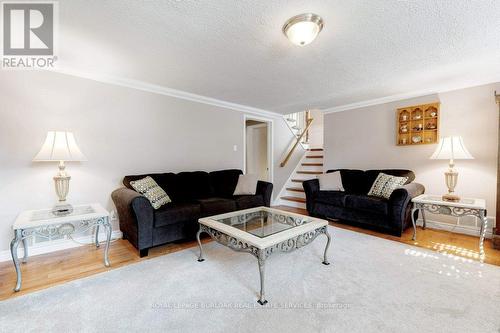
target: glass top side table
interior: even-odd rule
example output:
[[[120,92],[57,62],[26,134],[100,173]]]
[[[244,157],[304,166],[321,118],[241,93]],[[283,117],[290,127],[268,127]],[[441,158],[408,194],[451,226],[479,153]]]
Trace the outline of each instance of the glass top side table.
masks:
[[[481,224],[479,246],[480,261],[484,261],[484,241],[487,224],[487,218],[486,203],[484,199],[470,198],[463,198],[457,202],[451,202],[442,200],[441,196],[423,194],[412,199],[414,205],[412,211],[412,220],[414,231],[413,240],[416,240],[416,220],[418,211],[422,212],[423,226],[425,230],[426,224],[425,211],[436,214],[441,214],[455,217],[472,216],[479,218]]]
[[[17,282],[14,291],[20,291],[22,281],[20,264],[17,252],[19,242],[23,243],[24,252],[23,263],[27,263],[28,253],[27,239],[31,237],[40,237],[50,239],[59,236],[67,236],[78,233],[83,233],[95,227],[95,246],[99,247],[98,235],[100,226],[104,227],[106,231],[106,239],[104,255],[104,263],[106,267],[110,266],[108,255],[112,228],[109,219],[109,212],[104,209],[100,204],[89,204],[85,205],[74,206],[73,213],[63,216],[55,216],[50,209],[23,211],[17,218],[13,226],[14,236],[10,246],[11,253],[17,276]]]

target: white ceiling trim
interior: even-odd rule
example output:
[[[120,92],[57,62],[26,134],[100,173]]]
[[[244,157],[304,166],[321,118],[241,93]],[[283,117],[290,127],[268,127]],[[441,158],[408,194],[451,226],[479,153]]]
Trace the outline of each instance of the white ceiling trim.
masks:
[[[208,105],[215,106],[245,113],[271,117],[283,117],[283,115],[278,113],[245,105],[230,102],[187,92],[158,85],[142,81],[118,77],[93,73],[83,72],[71,69],[54,69],[49,71],[51,71],[62,74],[88,79],[99,82],[148,92],[172,97]]]
[[[404,100],[414,98],[456,90],[489,84],[500,82],[500,77],[496,78],[498,79],[484,81],[480,81],[472,83],[465,85],[452,85],[441,87],[438,89],[431,89],[395,95],[374,99],[338,106],[321,110],[324,114],[340,112],[372,106],[395,102]]]
[[[407,99],[420,97],[424,96],[439,93],[436,91],[428,90],[424,91],[408,93],[395,95],[369,100],[348,104],[330,108],[321,110],[326,114],[345,111],[355,109],[371,106],[384,104],[398,101]]]

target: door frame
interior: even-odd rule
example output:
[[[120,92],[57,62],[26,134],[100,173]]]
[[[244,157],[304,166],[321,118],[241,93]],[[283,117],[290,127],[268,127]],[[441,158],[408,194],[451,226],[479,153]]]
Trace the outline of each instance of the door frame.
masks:
[[[269,177],[268,181],[273,183],[274,179],[274,163],[273,159],[274,153],[273,154],[274,124],[274,119],[259,116],[249,115],[245,114],[243,118],[243,167],[242,169],[245,174],[246,172],[246,164],[247,160],[246,155],[247,151],[246,132],[246,120],[253,120],[266,123],[267,125],[267,155],[268,173]]]

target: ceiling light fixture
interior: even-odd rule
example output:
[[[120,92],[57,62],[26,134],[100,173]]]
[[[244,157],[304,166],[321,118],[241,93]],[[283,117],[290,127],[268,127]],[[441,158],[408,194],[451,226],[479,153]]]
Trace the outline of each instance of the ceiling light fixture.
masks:
[[[323,20],[320,16],[312,13],[306,13],[295,16],[291,18],[284,24],[283,28],[283,32],[291,42],[299,46],[304,46],[312,42],[317,36],[322,29],[324,25]]]

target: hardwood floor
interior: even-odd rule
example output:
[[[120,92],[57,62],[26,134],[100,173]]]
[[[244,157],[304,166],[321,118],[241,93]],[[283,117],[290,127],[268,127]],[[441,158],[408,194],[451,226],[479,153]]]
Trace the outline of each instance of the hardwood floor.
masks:
[[[412,228],[407,229],[401,237],[393,236],[374,231],[364,229],[336,222],[330,221],[330,225],[337,227],[371,235],[390,240],[436,251],[442,253],[451,254],[479,261],[479,237],[477,237],[440,230],[426,228],[425,230],[417,226],[417,241],[412,241],[413,232]],[[491,239],[485,239],[484,243],[485,257],[484,262],[495,265],[500,266],[500,251],[493,248]],[[297,208],[282,206],[276,208],[293,212],[308,215],[305,210]]]
[[[103,265],[103,247],[97,249],[91,245],[30,257],[27,264],[22,264],[22,272],[23,282],[21,291],[16,293],[12,291],[16,281],[16,276],[12,261],[0,262],[0,301],[13,297],[29,293],[63,283],[152,258],[192,247],[197,245],[195,241],[171,244],[151,249],[148,257],[140,258],[137,252],[128,241],[119,239],[113,242],[110,248],[110,255],[111,267],[107,268]],[[401,238],[337,223],[329,222],[334,226],[367,234],[444,253],[465,257],[474,260],[478,260],[478,238],[470,236],[443,231],[430,229],[423,230],[418,228],[418,242],[412,241],[412,230],[408,229]],[[500,266],[500,251],[492,249],[491,240],[485,240],[486,263]],[[304,210],[297,208],[281,206],[275,208],[306,214]],[[204,238],[203,242],[210,242],[210,238]]]

